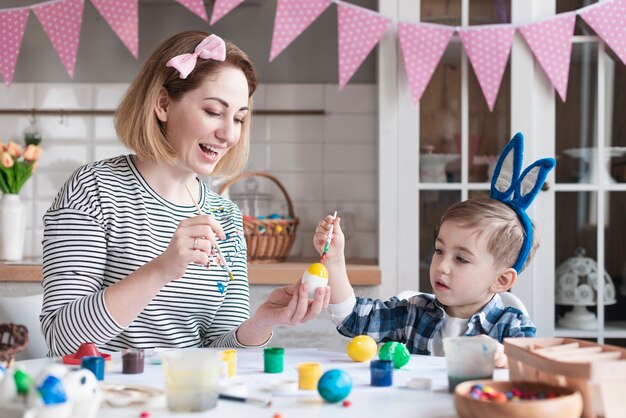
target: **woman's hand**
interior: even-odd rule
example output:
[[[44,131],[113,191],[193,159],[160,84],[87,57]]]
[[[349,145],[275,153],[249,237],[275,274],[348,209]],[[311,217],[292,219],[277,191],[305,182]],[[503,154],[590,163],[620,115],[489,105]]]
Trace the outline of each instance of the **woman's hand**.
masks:
[[[251,320],[258,322],[261,326],[268,327],[272,327],[276,325],[294,325],[306,322],[318,316],[322,310],[327,308],[330,298],[330,287],[326,286],[322,287],[316,289],[313,299],[308,299],[308,285],[299,282],[278,288],[271,292],[266,301],[260,305],[255,314]]]
[[[163,253],[148,264],[156,268],[162,275],[164,284],[170,281],[181,278],[184,274],[189,264],[192,263],[208,267],[213,255],[212,250],[217,244],[215,235],[221,239],[225,239],[225,234],[221,226],[213,216],[209,215],[201,215],[181,221],[168,246]]]
[[[333,220],[333,215],[327,215],[324,219],[319,222],[316,228],[313,240],[314,247],[320,255],[322,255],[327,242],[328,234],[331,225],[334,225],[329,248],[327,254],[328,259],[331,260],[340,255],[343,256],[345,244],[345,238],[340,225],[340,219],[338,216]]]

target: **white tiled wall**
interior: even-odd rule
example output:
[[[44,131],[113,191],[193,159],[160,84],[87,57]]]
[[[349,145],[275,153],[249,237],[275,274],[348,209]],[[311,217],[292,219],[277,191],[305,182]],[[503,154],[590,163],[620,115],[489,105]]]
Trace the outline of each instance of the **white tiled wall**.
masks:
[[[326,214],[336,210],[349,222],[344,227],[349,238],[345,254],[352,258],[377,258],[377,195],[377,99],[375,85],[352,85],[339,92],[336,85],[304,84],[262,84],[255,96],[255,110],[303,110],[324,111],[323,115],[256,115],[253,120],[249,169],[270,172],[282,182],[291,196],[300,224],[292,257],[315,256],[311,242],[315,224]],[[37,117],[37,126],[42,135],[44,151],[38,170],[20,193],[29,211],[25,256],[41,256],[42,217],[59,189],[73,171],[85,163],[130,152],[117,141],[112,116],[71,116],[61,114]],[[57,84],[15,84],[10,88],[0,87],[0,109],[114,109],[127,88],[127,84],[98,84],[61,83]],[[0,115],[0,141],[22,140],[24,130],[29,126],[30,116]],[[283,198],[269,183],[261,187],[275,195],[274,208],[280,208]]]

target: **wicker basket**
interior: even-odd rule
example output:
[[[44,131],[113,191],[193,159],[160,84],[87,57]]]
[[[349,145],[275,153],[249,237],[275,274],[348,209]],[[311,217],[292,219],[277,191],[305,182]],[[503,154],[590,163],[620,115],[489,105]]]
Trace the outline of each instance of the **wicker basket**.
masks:
[[[296,231],[299,220],[295,216],[292,202],[288,193],[280,181],[275,177],[269,174],[261,172],[244,172],[223,185],[219,193],[222,194],[231,186],[238,181],[250,177],[262,177],[270,180],[277,185],[284,195],[288,206],[288,211],[289,219],[244,219],[243,225],[247,246],[247,258],[250,263],[271,263],[284,261],[287,257],[292,247],[296,237]]]
[[[4,363],[10,363],[16,354],[23,350],[27,345],[29,340],[28,335],[28,329],[24,326],[11,323],[2,323],[0,326],[0,361]]]

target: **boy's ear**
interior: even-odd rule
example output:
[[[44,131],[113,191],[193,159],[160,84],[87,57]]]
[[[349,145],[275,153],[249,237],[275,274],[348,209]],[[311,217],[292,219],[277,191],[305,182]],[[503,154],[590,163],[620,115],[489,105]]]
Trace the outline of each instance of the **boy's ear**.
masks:
[[[513,286],[518,277],[517,272],[514,268],[510,267],[501,272],[491,286],[490,291],[494,293],[498,293],[502,292],[507,291]]]
[[[154,110],[157,117],[161,122],[167,122],[167,116],[169,105],[169,96],[165,88],[161,88],[157,97],[157,100],[155,104]]]

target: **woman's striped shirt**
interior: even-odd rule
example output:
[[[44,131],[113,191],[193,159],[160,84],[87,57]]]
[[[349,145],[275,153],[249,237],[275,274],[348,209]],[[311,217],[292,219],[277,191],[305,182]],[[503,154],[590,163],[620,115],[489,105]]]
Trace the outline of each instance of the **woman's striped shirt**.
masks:
[[[120,327],[107,310],[104,299],[104,290],[160,255],[167,247],[180,221],[198,215],[195,206],[182,206],[170,203],[158,195],[142,177],[129,156],[121,156],[86,165],[77,170],[62,188],[44,217],[45,228],[43,242],[44,297],[40,321],[51,355],[62,355],[75,352],[82,342],[93,342],[104,351],[117,351],[123,348],[186,347],[211,346],[239,347],[234,331],[249,315],[249,290],[247,278],[246,249],[241,212],[235,204],[210,191],[204,182],[200,181],[201,199],[199,204],[204,213],[212,213],[224,229],[228,239],[220,242],[220,247],[235,276],[235,281],[229,281],[225,269],[212,264],[210,270],[190,263],[183,277],[167,283],[128,327]]]

